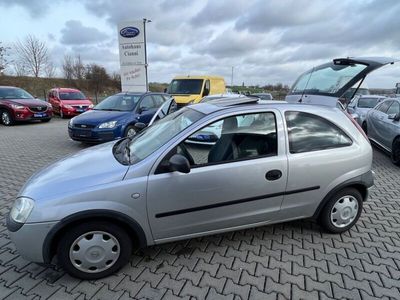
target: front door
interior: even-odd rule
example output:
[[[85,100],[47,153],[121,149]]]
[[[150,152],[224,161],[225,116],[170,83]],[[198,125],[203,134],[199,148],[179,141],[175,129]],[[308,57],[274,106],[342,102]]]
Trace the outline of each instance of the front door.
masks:
[[[185,236],[215,232],[225,229],[235,229],[244,225],[265,223],[274,220],[280,208],[287,180],[287,157],[283,148],[284,138],[279,134],[283,131],[281,116],[273,112],[265,112],[231,116],[223,119],[221,132],[213,142],[205,142],[192,138],[199,135],[195,132],[171,150],[160,164],[164,166],[170,156],[175,153],[180,153],[188,159],[191,165],[191,170],[188,174],[166,171],[157,172],[149,176],[147,198],[149,220],[153,235],[155,240],[170,239]],[[214,123],[221,122],[220,118],[198,131],[205,132],[210,132]]]

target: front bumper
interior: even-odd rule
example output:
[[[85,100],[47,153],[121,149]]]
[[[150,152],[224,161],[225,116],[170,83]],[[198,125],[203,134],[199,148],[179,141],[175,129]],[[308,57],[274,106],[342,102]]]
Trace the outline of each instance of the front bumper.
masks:
[[[12,220],[7,216],[7,227],[9,231],[9,235],[16,248],[18,252],[23,258],[34,262],[41,263],[45,262],[43,253],[44,253],[43,245],[47,236],[50,231],[58,222],[56,221],[52,222],[34,223],[29,223],[23,224],[20,228],[16,230]]]
[[[123,134],[121,132],[123,131],[119,128],[108,129],[88,128],[82,128],[68,127],[68,131],[70,138],[76,141],[79,141],[91,143],[100,143],[112,141],[121,138]]]
[[[15,111],[14,113],[15,121],[27,121],[40,120],[44,120],[51,119],[53,116],[53,112],[48,110],[48,111],[45,112],[35,113],[28,111]]]
[[[70,109],[62,108],[63,115],[65,116],[69,116],[71,117],[79,115],[89,110],[90,109],[83,109],[79,110],[75,109]]]

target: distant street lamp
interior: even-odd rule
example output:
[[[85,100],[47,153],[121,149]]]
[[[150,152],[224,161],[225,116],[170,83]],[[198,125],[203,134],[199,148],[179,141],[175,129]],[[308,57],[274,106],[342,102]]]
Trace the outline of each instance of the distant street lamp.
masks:
[[[146,31],[146,23],[149,23],[153,21],[145,18],[143,20],[144,39],[144,43],[145,59],[145,64],[146,82],[146,91],[149,91],[148,78],[148,67],[147,54]]]

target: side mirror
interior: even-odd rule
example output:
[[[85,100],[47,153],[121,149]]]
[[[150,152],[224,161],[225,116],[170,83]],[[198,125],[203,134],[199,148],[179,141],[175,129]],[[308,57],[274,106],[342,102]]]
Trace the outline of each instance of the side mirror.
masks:
[[[398,114],[390,114],[388,115],[388,119],[390,119],[397,122],[400,121],[400,113],[396,113]]]
[[[171,171],[175,171],[183,173],[189,173],[190,171],[190,164],[187,158],[180,154],[174,154],[169,160],[169,167]]]
[[[147,125],[141,122],[137,122],[136,124],[135,122],[134,128],[135,126],[135,130],[139,132],[140,131],[147,127]]]

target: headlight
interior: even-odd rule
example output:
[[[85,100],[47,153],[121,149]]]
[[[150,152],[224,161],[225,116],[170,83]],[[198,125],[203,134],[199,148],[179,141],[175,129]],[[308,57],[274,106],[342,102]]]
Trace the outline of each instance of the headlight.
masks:
[[[111,122],[106,122],[99,125],[99,128],[114,128],[116,125],[117,121],[109,121]]]
[[[34,206],[34,202],[31,198],[21,197],[16,199],[10,213],[10,217],[16,222],[21,223],[25,223],[25,222],[29,216]]]
[[[73,109],[73,107],[69,105],[63,105],[64,108],[69,109]]]
[[[90,109],[94,107],[94,106],[95,105],[91,104],[87,107]]]
[[[16,104],[11,104],[11,107],[14,109],[25,109],[25,106]]]
[[[71,128],[73,126],[75,117],[71,119],[70,118],[69,125]]]
[[[53,108],[52,104],[48,103],[47,104],[48,108],[52,109]]]

